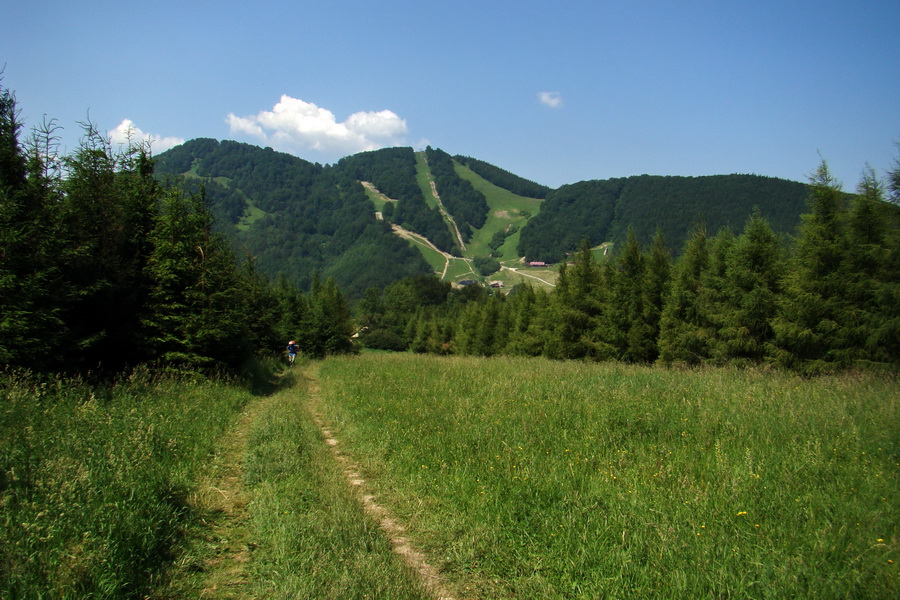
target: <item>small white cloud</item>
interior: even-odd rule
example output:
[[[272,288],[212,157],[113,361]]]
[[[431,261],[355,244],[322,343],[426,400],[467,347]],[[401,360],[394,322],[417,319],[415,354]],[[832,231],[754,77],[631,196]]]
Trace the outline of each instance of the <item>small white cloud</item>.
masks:
[[[561,94],[558,92],[539,92],[538,97],[540,102],[545,105],[552,108],[560,108],[563,104],[563,100]]]
[[[334,114],[329,110],[287,95],[282,95],[279,102],[269,111],[262,111],[255,116],[241,117],[229,113],[226,120],[232,133],[245,134],[271,144],[281,150],[289,151],[314,150],[329,156],[339,156],[401,144],[408,131],[406,121],[390,110],[352,113],[344,122],[338,122]]]
[[[132,120],[126,118],[115,128],[107,132],[111,144],[126,146],[130,144],[138,145],[142,143],[149,143],[151,150],[155,153],[159,153],[181,144],[185,141],[183,138],[173,137],[161,137],[157,135],[144,132],[134,124]]]

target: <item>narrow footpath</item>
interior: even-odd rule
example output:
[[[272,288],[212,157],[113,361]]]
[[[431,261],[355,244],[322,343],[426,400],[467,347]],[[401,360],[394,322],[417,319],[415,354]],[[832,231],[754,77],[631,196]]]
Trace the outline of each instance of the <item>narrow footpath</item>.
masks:
[[[393,550],[418,574],[429,593],[438,600],[457,600],[457,596],[451,591],[447,581],[433,565],[428,562],[427,557],[417,550],[406,535],[406,527],[396,519],[387,508],[378,502],[368,482],[360,473],[360,469],[346,453],[341,449],[341,445],[324,422],[319,407],[321,399],[321,394],[318,382],[312,374],[308,374],[310,411],[336,461],[342,468],[349,485],[355,488],[358,497],[366,513],[378,523],[391,543]]]
[[[256,597],[260,586],[250,562],[257,547],[251,524],[253,493],[245,484],[246,459],[249,437],[255,421],[270,413],[277,404],[277,396],[254,397],[244,408],[232,426],[223,435],[218,449],[206,468],[190,503],[200,516],[202,528],[191,536],[193,540],[180,560],[174,565],[173,578],[169,586],[153,598],[168,599],[190,596],[203,599],[244,600]],[[319,428],[322,440],[346,480],[348,489],[362,506],[366,515],[379,525],[394,551],[418,577],[427,594],[436,600],[460,600],[459,596],[451,591],[446,581],[422,553],[414,548],[406,534],[406,528],[379,502],[359,468],[341,448],[340,444],[321,417],[321,392],[314,367],[304,366],[297,376],[306,379],[306,398],[308,415]]]
[[[244,483],[244,460],[250,426],[271,397],[258,397],[246,406],[237,422],[222,436],[222,445],[211,463],[195,499],[195,506],[208,515],[205,520],[208,529],[203,541],[215,552],[194,568],[203,572],[204,576],[200,598],[239,599],[248,597],[247,592],[252,583],[247,574],[247,565],[256,546],[252,541],[248,523],[251,496]]]

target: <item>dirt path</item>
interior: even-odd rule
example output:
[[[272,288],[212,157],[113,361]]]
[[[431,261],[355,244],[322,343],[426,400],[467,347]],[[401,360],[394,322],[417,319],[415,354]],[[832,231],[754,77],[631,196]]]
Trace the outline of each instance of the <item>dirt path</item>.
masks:
[[[414,548],[406,534],[406,528],[392,515],[388,509],[379,503],[366,479],[362,476],[358,467],[347,454],[342,451],[340,443],[334,436],[322,419],[319,407],[321,397],[318,382],[313,375],[308,375],[310,409],[316,423],[320,430],[336,461],[343,469],[347,481],[355,490],[366,513],[378,522],[391,543],[394,551],[401,556],[408,566],[417,572],[423,583],[432,596],[438,600],[456,600],[457,596],[451,591],[446,581],[435,567],[428,562],[427,557]]]
[[[524,277],[528,277],[539,281],[544,284],[548,285],[552,287],[556,287],[556,284],[552,283],[527,272],[521,271],[517,268],[504,266],[500,266],[502,270],[507,270]]]
[[[450,224],[457,240],[459,247],[462,251],[466,251],[466,247],[460,232],[454,219],[446,209],[440,197],[436,188],[436,184],[434,180],[429,181],[433,197],[435,198],[438,207],[445,220]]]
[[[222,437],[223,442],[209,466],[193,500],[195,507],[208,515],[205,520],[208,530],[204,536],[204,542],[214,550],[211,556],[203,560],[201,569],[204,574],[200,598],[234,599],[245,598],[251,582],[247,572],[247,565],[255,545],[251,540],[248,524],[250,495],[244,484],[244,459],[250,426],[270,397],[260,397],[253,400],[247,405],[238,420]]]

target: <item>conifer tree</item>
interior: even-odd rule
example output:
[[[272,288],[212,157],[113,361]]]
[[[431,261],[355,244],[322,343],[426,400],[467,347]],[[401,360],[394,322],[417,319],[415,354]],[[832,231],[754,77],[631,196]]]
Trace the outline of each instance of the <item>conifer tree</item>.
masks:
[[[765,219],[756,211],[749,219],[742,233],[735,242],[727,262],[722,303],[719,313],[720,330],[713,354],[719,362],[742,361],[759,362],[764,359],[767,345],[772,341],[773,334],[770,322],[777,309],[781,278],[783,273],[782,250],[777,237]]]
[[[321,358],[328,355],[350,353],[354,351],[352,337],[355,331],[349,304],[334,280],[330,278],[323,283],[316,277],[310,292],[309,307],[303,318],[297,340],[303,352],[315,358]]]
[[[849,307],[845,299],[846,273],[843,267],[847,243],[842,208],[843,194],[823,161],[811,182],[810,213],[803,217],[791,262],[783,283],[784,291],[779,311],[772,323],[775,339],[771,347],[771,353],[778,364],[806,372],[817,372],[835,368],[853,358],[848,354],[846,325],[857,317],[848,312]]]
[[[647,360],[652,362],[659,357],[659,341],[660,321],[664,305],[668,296],[671,282],[671,257],[662,232],[661,228],[657,228],[646,259],[646,273],[643,290],[644,296],[644,322],[648,328],[648,337],[652,342],[652,346],[648,348]]]
[[[143,320],[147,344],[152,354],[150,358],[183,368],[238,367],[252,352],[249,340],[246,295],[233,255],[223,240],[212,231],[212,221],[202,197],[194,194],[186,196],[178,190],[170,189],[163,196],[150,237],[153,247],[145,270],[150,282],[150,294]]]
[[[615,348],[600,338],[597,328],[603,309],[601,284],[601,272],[594,258],[589,240],[585,239],[581,244],[571,267],[561,263],[556,289],[552,301],[550,316],[552,327],[544,352],[551,358],[569,359],[590,357],[606,358],[614,354]]]
[[[645,257],[633,229],[629,227],[625,248],[617,263],[610,304],[610,310],[617,309],[623,318],[615,325],[619,332],[619,358],[627,362],[647,362],[656,357],[656,340],[654,336],[654,327],[648,320],[646,288],[647,266]]]
[[[60,272],[56,260],[58,249],[57,242],[58,202],[49,183],[37,179],[35,175],[43,172],[42,165],[54,158],[48,155],[28,157],[19,139],[21,129],[15,99],[10,91],[0,86],[0,364],[48,368],[59,358],[66,329],[62,319]]]
[[[686,244],[684,252],[675,267],[671,292],[667,300],[661,317],[659,347],[661,361],[666,364],[673,363],[698,364],[709,357],[710,343],[713,337],[714,328],[702,304],[703,278],[709,266],[709,256],[708,243],[705,226],[699,224],[692,232]]]

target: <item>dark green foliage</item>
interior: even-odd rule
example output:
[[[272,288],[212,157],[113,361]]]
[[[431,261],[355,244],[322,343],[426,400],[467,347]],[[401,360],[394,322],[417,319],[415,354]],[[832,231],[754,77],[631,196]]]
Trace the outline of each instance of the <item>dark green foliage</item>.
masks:
[[[426,237],[440,249],[449,252],[453,250],[454,244],[449,230],[437,210],[429,207],[422,195],[416,177],[416,158],[412,148],[391,148],[361,153],[341,159],[335,167],[345,176],[361,181],[370,181],[381,193],[399,202],[389,204],[383,212],[384,218]],[[398,277],[390,280],[395,281]]]
[[[150,237],[153,249],[146,268],[151,290],[143,325],[147,333],[145,345],[154,361],[191,367],[230,366],[239,365],[251,355],[247,328],[249,304],[234,258],[226,244],[212,232],[212,222],[201,197],[187,196],[174,190],[164,196]]]
[[[301,319],[300,326],[296,339],[301,349],[306,355],[316,358],[321,358],[326,356],[353,352],[354,348],[351,336],[355,333],[350,308],[343,294],[332,278],[322,283],[316,279],[311,290],[306,312]]]
[[[709,266],[709,255],[708,242],[705,227],[696,227],[692,234],[681,257],[675,266],[670,295],[666,302],[661,316],[659,346],[661,360],[666,363],[681,362],[688,364],[697,364],[709,357],[709,347],[713,333],[713,328],[702,302],[703,286],[703,278]]]
[[[674,269],[660,227],[648,251],[643,251],[635,231],[629,231],[623,246],[598,265],[590,240],[584,239],[569,263],[561,263],[554,293],[540,294],[527,287],[514,289],[507,297],[487,293],[479,286],[470,286],[417,303],[411,294],[371,303],[381,332],[389,321],[395,334],[372,339],[401,341],[412,351],[487,356],[499,354],[543,355],[559,359],[605,360],[686,365],[727,364],[742,366],[773,362],[808,374],[852,366],[896,370],[900,364],[900,208],[882,200],[882,186],[871,174],[864,179],[858,195],[849,197],[834,186],[824,167],[811,189],[811,214],[805,216],[790,261],[784,259],[784,243],[758,210],[751,214],[738,238],[725,226],[709,239],[704,225],[696,225]],[[405,312],[390,311],[390,305],[406,306]]]
[[[159,170],[167,175],[183,175],[183,188],[190,193],[202,184],[219,229],[229,236],[235,246],[245,248],[254,256],[260,272],[273,278],[282,273],[294,285],[308,289],[316,272],[332,275],[351,298],[358,299],[369,285],[384,286],[407,275],[431,272],[430,268],[419,253],[392,235],[389,225],[375,221],[371,205],[358,181],[371,181],[382,191],[400,202],[391,212],[392,218],[429,237],[440,247],[451,249],[450,234],[437,212],[426,205],[415,180],[415,156],[410,148],[396,148],[358,154],[343,160],[333,167],[323,167],[286,154],[241,143],[210,140],[193,140],[159,156]],[[248,226],[241,225],[250,205],[266,214]]]
[[[628,227],[632,227],[640,243],[648,244],[657,228],[661,228],[666,240],[679,244],[686,240],[692,225],[703,220],[712,232],[726,226],[737,227],[744,223],[755,205],[777,233],[793,232],[804,209],[808,190],[805,184],[772,178],[750,175],[731,175],[696,177],[666,177],[645,175],[631,178],[581,182],[561,187],[549,194],[538,215],[523,228],[518,249],[520,254],[534,260],[559,261],[583,239],[588,238],[594,246],[607,241],[625,241]]]
[[[286,283],[273,289],[258,273],[251,258],[240,264],[226,241],[213,231],[213,220],[202,194],[190,194],[161,185],[146,147],[132,146],[116,153],[91,123],[84,124],[84,141],[75,153],[62,159],[53,154],[52,121],[35,132],[33,147],[26,152],[19,141],[14,98],[0,87],[0,334],[0,366],[109,375],[148,361],[167,369],[237,372],[254,354],[274,351],[288,334],[305,333],[311,355],[352,351],[352,326],[348,305],[331,279],[308,300]],[[319,177],[309,196],[325,205],[336,196],[366,202],[359,183]],[[374,222],[343,218],[337,201],[333,219],[325,224],[332,235],[357,236]],[[199,141],[190,148],[220,148],[216,142]],[[192,153],[182,153],[181,164],[196,167]],[[393,246],[395,256],[410,250],[403,244]]]
[[[594,246],[607,240],[607,233],[611,227],[615,216],[616,202],[625,183],[623,178],[599,181],[589,181],[563,186],[549,194],[538,215],[531,219],[521,232],[517,251],[528,259],[555,263],[563,260],[567,252],[574,250],[579,243],[586,239]]]
[[[898,312],[896,306],[898,278],[896,211],[881,201],[881,188],[870,176],[865,179],[849,210],[845,205],[845,198],[823,162],[814,178],[810,214],[805,216],[797,239],[795,252],[786,278],[779,312],[773,323],[775,338],[772,353],[777,363],[806,372],[820,372],[862,363],[877,362],[896,366],[898,362]],[[894,229],[886,228],[893,221]]]
[[[405,147],[401,148],[388,148],[380,150],[360,153],[341,159],[335,166],[349,177],[361,181],[367,181],[373,183],[377,189],[391,199],[398,200],[421,197],[422,193],[416,179],[416,163],[415,154],[412,148]]]
[[[783,252],[779,239],[759,213],[754,213],[747,223],[742,234],[738,237],[728,257],[722,283],[723,291],[718,314],[719,331],[718,338],[713,354],[719,362],[747,361],[760,362],[765,358],[767,346],[774,337],[770,321],[777,310],[777,303],[781,290],[781,279],[784,273]]]
[[[455,170],[452,159],[449,154],[439,149],[432,149],[429,145],[425,152],[429,167],[434,178],[437,190],[446,209],[454,219],[461,232],[469,231],[481,228],[485,223],[489,209],[484,195],[475,189],[470,182],[459,177]]]
[[[45,366],[53,363],[62,346],[61,336],[65,331],[60,316],[60,271],[56,263],[58,227],[58,199],[55,187],[47,178],[47,162],[55,158],[47,153],[34,151],[28,157],[21,146],[19,138],[21,127],[18,117],[15,99],[9,90],[0,87],[0,364]]]
[[[534,182],[521,177],[486,162],[467,156],[456,155],[452,157],[458,162],[466,166],[481,177],[497,186],[521,196],[541,199],[546,198],[551,188]]]
[[[487,257],[475,257],[472,262],[477,272],[482,276],[488,276],[500,270],[501,266],[499,262],[495,258]]]
[[[402,279],[389,285],[380,293],[375,287],[367,290],[363,299],[357,307],[360,325],[364,330],[359,338],[367,347],[379,349],[394,350],[408,348],[415,333],[416,324],[413,320],[420,308],[441,305],[447,301],[451,290],[450,284],[441,281],[433,275],[420,275]]]

